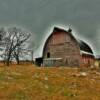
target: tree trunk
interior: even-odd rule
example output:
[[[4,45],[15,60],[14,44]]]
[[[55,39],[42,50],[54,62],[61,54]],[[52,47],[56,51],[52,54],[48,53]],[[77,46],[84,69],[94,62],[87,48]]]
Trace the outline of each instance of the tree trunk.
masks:
[[[7,66],[9,66],[10,58],[9,56],[6,62]]]
[[[7,56],[7,58],[6,63],[8,67],[10,63],[11,51],[10,52]]]
[[[19,60],[19,56],[17,54],[16,58],[18,66],[20,64]]]

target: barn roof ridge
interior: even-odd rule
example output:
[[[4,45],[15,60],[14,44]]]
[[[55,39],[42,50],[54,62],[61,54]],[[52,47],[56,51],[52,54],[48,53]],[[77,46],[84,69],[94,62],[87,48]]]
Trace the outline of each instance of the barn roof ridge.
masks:
[[[53,32],[56,31],[60,32],[58,31],[66,32],[71,32],[73,30],[70,28],[67,30],[66,30],[62,28],[60,28],[56,26],[54,26]]]

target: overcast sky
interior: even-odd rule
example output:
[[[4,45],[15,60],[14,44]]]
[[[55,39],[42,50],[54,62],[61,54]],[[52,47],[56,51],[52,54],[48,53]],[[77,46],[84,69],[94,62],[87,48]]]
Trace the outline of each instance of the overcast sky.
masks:
[[[89,41],[93,47],[91,47],[95,50],[95,54],[99,54],[100,56],[100,0],[0,0],[0,26],[11,26],[16,25],[19,27],[21,27],[33,33],[33,43],[32,45],[33,47],[35,42],[35,47],[39,47],[37,46],[39,45],[41,40],[46,33],[46,32],[52,25],[56,24],[60,24],[66,26],[70,24],[71,24],[75,31],[75,34],[79,36],[80,37],[82,37]]]

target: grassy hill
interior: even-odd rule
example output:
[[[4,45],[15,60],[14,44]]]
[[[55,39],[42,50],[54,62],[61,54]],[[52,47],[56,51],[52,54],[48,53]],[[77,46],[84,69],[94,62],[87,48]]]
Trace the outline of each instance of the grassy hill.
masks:
[[[9,67],[0,65],[0,100],[100,100],[100,74],[98,71],[94,70],[88,70],[84,73],[87,75],[81,74],[81,73],[79,69],[75,68],[58,67],[52,68],[54,67],[45,68],[43,67],[41,68],[34,65],[30,65],[26,64],[27,65],[12,65]]]

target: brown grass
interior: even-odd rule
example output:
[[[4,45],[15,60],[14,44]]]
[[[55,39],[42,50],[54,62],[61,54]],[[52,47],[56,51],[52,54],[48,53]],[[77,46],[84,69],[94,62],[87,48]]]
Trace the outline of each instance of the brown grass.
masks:
[[[31,65],[28,64],[24,65],[12,65],[9,67],[1,65],[0,68],[0,100],[100,100],[100,73],[95,70],[86,70],[87,76],[78,76],[76,75],[80,73],[80,70],[76,68],[58,67],[49,67],[45,68],[43,67],[41,68],[34,65]]]

